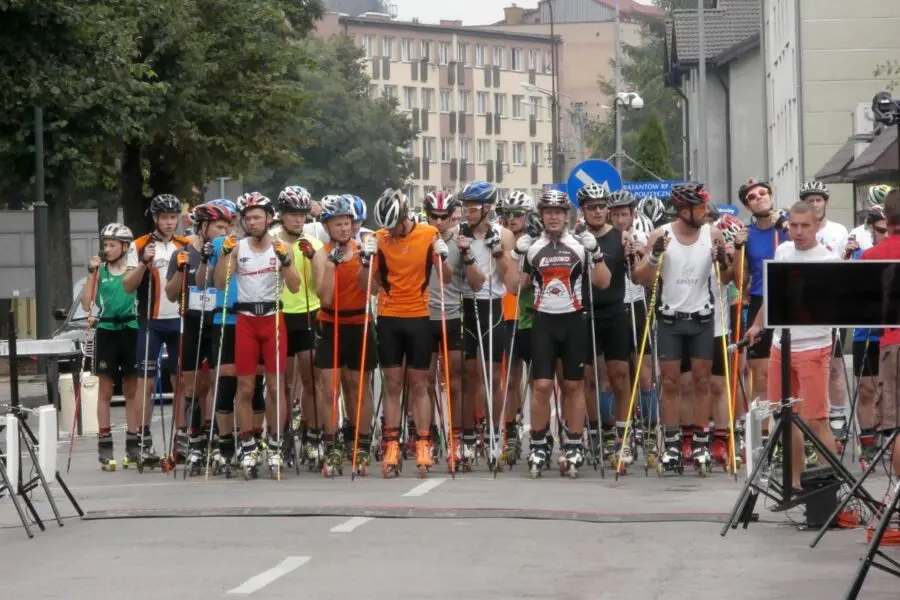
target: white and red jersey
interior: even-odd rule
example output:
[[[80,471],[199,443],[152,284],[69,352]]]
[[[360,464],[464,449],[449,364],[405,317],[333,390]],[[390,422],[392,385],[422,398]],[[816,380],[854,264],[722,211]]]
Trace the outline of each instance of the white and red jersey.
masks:
[[[274,304],[277,298],[278,259],[271,244],[267,249],[261,252],[256,252],[251,249],[249,237],[239,241],[235,251],[237,264],[236,275],[237,294],[236,303],[258,303],[269,302],[273,303],[273,310],[266,314],[274,313]]]
[[[534,309],[538,312],[550,314],[563,314],[582,311],[582,284],[586,269],[586,258],[585,249],[575,237],[566,231],[558,241],[554,241],[545,233],[534,242],[526,254],[523,267],[523,271],[532,277],[534,292]]]

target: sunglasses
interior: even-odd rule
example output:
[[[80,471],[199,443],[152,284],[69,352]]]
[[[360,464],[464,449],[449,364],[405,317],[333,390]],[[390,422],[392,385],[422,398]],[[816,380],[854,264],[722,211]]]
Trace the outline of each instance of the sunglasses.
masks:
[[[598,211],[603,210],[607,208],[607,204],[603,202],[595,202],[584,206],[583,209],[585,211]]]
[[[508,218],[518,218],[525,217],[528,213],[528,211],[522,210],[509,210],[504,212],[504,216]]]
[[[751,202],[764,197],[768,196],[768,189],[762,188],[757,191],[755,191],[747,195],[747,202]]]
[[[428,218],[435,220],[446,220],[451,218],[449,213],[429,213]]]

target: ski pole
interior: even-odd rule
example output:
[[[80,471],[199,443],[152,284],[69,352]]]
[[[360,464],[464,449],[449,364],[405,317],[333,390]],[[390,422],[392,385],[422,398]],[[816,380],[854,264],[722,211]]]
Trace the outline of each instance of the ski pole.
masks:
[[[722,289],[721,278],[721,269],[718,261],[714,259],[713,261],[715,269],[716,283],[718,289],[720,317],[722,336],[723,367],[725,371],[726,391],[726,399],[728,407],[729,421],[729,440],[730,464],[732,473],[735,480],[737,480],[737,468],[735,444],[734,423],[734,409],[732,392],[732,388],[727,384],[730,380],[729,365],[729,359],[727,347],[728,328],[726,326],[726,320],[728,316],[725,312],[724,290]],[[737,358],[737,352],[734,357]]]
[[[737,286],[738,292],[738,299],[734,339],[737,341],[742,339],[743,317],[742,305],[743,299],[743,287],[745,263],[745,256],[746,246],[741,246],[738,262]],[[732,358],[731,371],[730,371],[732,378],[728,380],[728,373],[726,373],[726,385],[730,386],[729,406],[730,414],[733,418],[737,411],[737,391],[739,371],[740,352],[736,352]],[[731,446],[735,446],[733,440]],[[733,430],[731,434],[733,438]]]
[[[502,400],[500,417],[503,424],[505,425],[505,414],[512,369],[514,358],[515,340],[518,323],[520,308],[519,302],[521,291],[521,281],[522,263],[519,261],[517,272],[517,282],[516,301],[514,313],[514,323],[513,330],[508,352],[506,358],[505,381],[502,386]],[[505,442],[506,434],[506,428],[504,425],[501,429],[500,437],[501,446]],[[499,466],[499,455],[497,461]]]
[[[340,382],[339,353],[339,281],[337,268],[335,267],[333,288],[334,320],[333,330],[332,377],[332,401],[331,432],[333,443],[336,443],[336,439],[338,427],[339,407],[339,398],[341,390]]]
[[[83,340],[78,366],[77,377],[73,373],[73,392],[74,396],[73,415],[73,421],[70,436],[66,472],[68,474],[70,470],[72,456],[74,447],[74,443],[76,428],[79,418],[81,407],[81,398],[82,376],[84,365],[85,353],[93,324],[93,310],[98,288],[100,271],[102,268],[102,263],[93,274],[93,280],[90,284],[90,296],[87,326]],[[96,335],[94,341],[94,357],[96,357]],[[102,260],[105,253],[101,251],[100,255]]]
[[[592,358],[593,364],[593,374],[595,389],[594,393],[597,410],[598,421],[602,421],[601,414],[600,392],[601,393],[599,370],[597,355],[597,348],[595,322],[594,305],[593,284],[590,279],[590,275],[593,269],[593,258],[586,252],[586,256],[588,267],[588,280],[585,284],[588,286],[589,304],[589,324],[591,335]],[[601,437],[601,431],[598,431],[597,440],[597,450],[599,454],[599,459],[601,478],[605,478],[605,470],[603,450],[603,445]],[[621,461],[616,466],[618,472],[621,468]],[[622,441],[623,448],[627,440],[627,436]],[[588,427],[588,436],[590,444],[590,427]]]
[[[637,359],[637,365],[636,372],[640,372],[643,362],[644,355],[654,314],[652,311],[656,304],[657,295],[663,264],[664,254],[660,255],[651,292],[651,298],[648,309],[644,329]],[[639,385],[639,378],[636,378],[632,383],[632,388],[629,403],[627,418],[625,424],[624,438],[628,438],[635,401]],[[619,451],[618,464],[623,461],[624,443]],[[616,469],[615,479],[618,480],[620,470]]]
[[[364,391],[364,382],[366,375],[365,370],[370,316],[371,305],[368,301],[371,295],[373,269],[370,268],[367,275],[365,320],[363,326],[363,332],[357,397],[354,431],[354,438],[351,471],[351,481],[355,480],[357,465],[357,457],[359,438],[359,429]],[[337,267],[335,270],[335,285],[337,285]],[[337,303],[337,287],[335,290],[335,303]],[[338,317],[336,309],[335,314],[336,322]],[[335,350],[337,347],[337,343],[335,343]],[[337,326],[334,331],[337,332]]]
[[[312,348],[309,352],[310,356],[309,367],[309,372],[311,384],[311,390],[313,401],[313,422],[311,426],[307,417],[307,433],[310,428],[315,429],[319,428],[317,400],[317,383],[315,375],[315,370],[316,348],[314,343]],[[310,310],[309,291],[309,286],[312,279],[310,261],[306,261],[302,271],[304,292],[307,311],[307,324],[311,335],[313,335],[312,315]],[[301,401],[301,415],[302,413],[302,399]],[[301,449],[305,454],[305,447]]]
[[[450,434],[448,438],[448,450],[449,454],[448,465],[452,478],[455,479],[455,442],[453,432],[454,422],[453,420],[452,397],[448,342],[447,325],[446,313],[444,295],[444,285],[441,268],[438,273],[439,291],[440,295],[441,327],[442,341],[441,348],[444,365],[443,373],[445,384],[447,400],[447,417],[449,420],[449,426]],[[436,400],[440,405],[440,397]],[[442,263],[437,263],[442,266]]]
[[[280,482],[281,470],[281,461],[283,458],[283,450],[281,444],[282,440],[281,409],[283,395],[281,386],[280,359],[280,346],[281,342],[280,329],[281,324],[280,319],[281,309],[280,305],[281,291],[281,265],[279,264],[275,270],[275,308],[274,323],[275,329],[274,333],[275,339],[275,385],[276,421],[274,428],[276,431],[276,445],[277,451],[281,453],[279,460],[275,463],[276,475],[276,480]],[[271,465],[271,456],[269,459]]]
[[[138,472],[143,474],[143,453],[145,437],[144,433],[147,395],[147,377],[149,370],[149,351],[150,323],[152,312],[152,297],[153,287],[151,271],[154,267],[147,264],[147,295],[146,318],[144,329],[145,334],[143,379],[139,437],[140,441],[140,450],[138,454]],[[151,240],[147,243],[155,243],[151,235]]]
[[[232,265],[230,255],[223,257],[227,259],[226,270],[226,274],[224,286],[223,301],[221,316],[221,326],[217,356],[217,362],[215,380],[213,394],[210,404],[212,410],[217,399],[220,381],[220,375],[225,334],[227,323],[228,301],[228,295],[231,277],[232,275],[231,271]],[[204,481],[208,481],[211,457],[212,439],[211,434],[208,441],[206,466],[205,470]],[[238,421],[234,419],[235,425]]]
[[[176,417],[175,412],[179,402],[180,394],[184,392],[183,379],[183,355],[185,320],[187,309],[187,274],[182,272],[182,279],[180,299],[180,312],[178,356],[176,371],[176,378],[173,399],[173,411],[170,435],[171,444],[169,456],[164,461],[163,472],[172,469],[174,478],[176,475],[177,462],[175,458],[175,443]],[[189,412],[190,418],[190,423],[188,428],[190,437],[193,421],[194,400],[193,396]],[[199,340],[202,334],[198,331],[198,347],[197,358],[199,362]],[[183,471],[183,480],[186,479],[187,465]],[[194,386],[196,386],[196,370],[194,376]],[[182,412],[184,407],[182,399]]]

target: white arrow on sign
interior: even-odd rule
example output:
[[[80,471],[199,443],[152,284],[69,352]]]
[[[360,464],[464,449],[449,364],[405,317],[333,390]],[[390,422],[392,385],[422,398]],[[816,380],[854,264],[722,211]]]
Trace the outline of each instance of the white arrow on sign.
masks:
[[[583,169],[579,169],[575,174],[575,177],[585,186],[593,184],[597,184]],[[604,181],[600,186],[606,193],[610,192],[608,181]]]

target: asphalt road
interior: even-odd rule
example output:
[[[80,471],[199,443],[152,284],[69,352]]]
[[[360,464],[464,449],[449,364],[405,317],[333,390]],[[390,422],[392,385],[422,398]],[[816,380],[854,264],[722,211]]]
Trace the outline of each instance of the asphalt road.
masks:
[[[523,464],[494,478],[484,469],[452,479],[439,467],[423,482],[410,467],[397,479],[383,480],[378,469],[369,478],[327,480],[315,473],[288,471],[283,481],[177,477],[132,471],[101,472],[97,464],[95,439],[77,439],[71,473],[63,476],[88,516],[79,520],[57,485],[51,487],[65,517],[63,529],[48,521],[47,530],[28,540],[7,497],[0,500],[0,597],[15,599],[129,598],[135,600],[228,598],[318,598],[499,599],[503,598],[730,599],[843,598],[865,548],[863,530],[829,532],[815,550],[808,549],[813,533],[797,531],[785,518],[802,519],[802,508],[785,515],[761,510],[762,521],[720,537],[721,522],[738,495],[741,486],[720,472],[704,480],[693,474],[645,477],[640,470],[617,481],[588,469],[579,480],[562,479],[552,470],[539,480],[530,481]],[[898,580],[873,570],[860,598],[897,599]],[[884,478],[872,481],[869,490],[881,499],[887,484]],[[50,516],[49,504],[34,494],[40,515]],[[124,436],[116,433],[116,457],[123,455]],[[68,445],[60,444],[60,466],[64,469]],[[900,551],[888,549],[889,554],[900,560]]]

